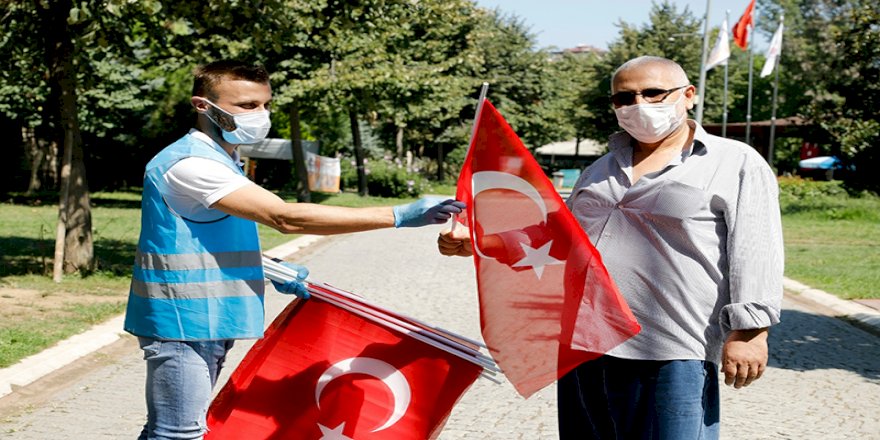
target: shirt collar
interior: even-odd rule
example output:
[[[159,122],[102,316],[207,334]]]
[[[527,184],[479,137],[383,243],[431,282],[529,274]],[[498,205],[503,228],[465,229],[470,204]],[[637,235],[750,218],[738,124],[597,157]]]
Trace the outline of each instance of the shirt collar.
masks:
[[[211,146],[216,150],[223,153],[228,155],[225,149],[216,142],[209,136],[203,132],[194,128],[191,128],[188,134],[201,141]],[[236,147],[233,151],[231,158],[233,162],[240,166],[244,165],[243,164],[239,152]]]

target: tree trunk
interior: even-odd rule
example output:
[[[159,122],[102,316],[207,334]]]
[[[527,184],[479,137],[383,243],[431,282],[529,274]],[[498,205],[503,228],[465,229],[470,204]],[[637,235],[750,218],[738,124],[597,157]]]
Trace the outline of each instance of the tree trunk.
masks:
[[[290,107],[289,118],[291,133],[293,166],[295,167],[297,178],[296,188],[297,200],[299,202],[307,203],[311,202],[310,191],[308,180],[308,174],[302,144],[302,135],[300,123],[300,114],[297,101],[294,100]]]
[[[443,182],[445,180],[444,165],[444,153],[443,149],[442,144],[437,144],[437,166],[438,164],[437,173],[437,178],[439,182]]]
[[[45,156],[44,152],[41,150],[32,127],[21,127],[22,138],[25,145],[26,156],[30,166],[30,176],[27,190],[25,194],[29,195],[33,194],[39,190],[41,186],[40,171],[42,167]]]
[[[47,44],[47,64],[50,70],[50,87],[57,88],[59,101],[52,105],[57,105],[63,140],[60,144],[63,148],[63,156],[59,205],[59,219],[56,237],[55,265],[53,277],[57,283],[61,280],[61,269],[67,273],[78,271],[89,272],[94,269],[92,229],[91,224],[90,201],[83,158],[82,140],[77,118],[76,87],[76,73],[74,61],[74,45],[72,32],[67,22],[71,5],[71,0],[60,0],[47,3],[48,7],[41,8],[42,18]]]
[[[349,111],[350,122],[352,134],[358,179],[358,194],[361,196],[367,196],[368,192],[366,175],[364,163],[364,155],[360,133],[356,112],[352,108]]]
[[[403,159],[404,153],[403,136],[404,138],[404,127],[401,125],[397,125],[396,128],[395,144],[396,146],[396,157],[399,159]]]

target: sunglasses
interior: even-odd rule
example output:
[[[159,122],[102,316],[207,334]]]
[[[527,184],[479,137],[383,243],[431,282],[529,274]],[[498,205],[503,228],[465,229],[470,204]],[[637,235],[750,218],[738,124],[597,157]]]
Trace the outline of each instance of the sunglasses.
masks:
[[[651,103],[656,103],[661,102],[667,98],[674,91],[687,87],[689,86],[687,85],[670,89],[648,88],[639,92],[623,91],[612,94],[610,98],[612,103],[618,107],[631,105],[635,103],[637,95],[641,95],[646,102]]]

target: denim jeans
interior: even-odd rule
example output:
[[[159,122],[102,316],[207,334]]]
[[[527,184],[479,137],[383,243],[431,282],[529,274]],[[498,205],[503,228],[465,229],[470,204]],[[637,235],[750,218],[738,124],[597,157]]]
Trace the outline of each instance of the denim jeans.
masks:
[[[225,360],[226,354],[233,344],[233,340],[201,341],[163,341],[138,337],[147,365],[146,391],[147,421],[138,439],[142,440],[189,439],[202,439],[206,431],[206,415],[216,380]]]
[[[591,439],[710,440],[719,438],[719,422],[720,416],[718,370],[714,363],[697,360],[649,361],[621,359],[605,356],[581,365],[558,381],[558,399],[560,439]]]

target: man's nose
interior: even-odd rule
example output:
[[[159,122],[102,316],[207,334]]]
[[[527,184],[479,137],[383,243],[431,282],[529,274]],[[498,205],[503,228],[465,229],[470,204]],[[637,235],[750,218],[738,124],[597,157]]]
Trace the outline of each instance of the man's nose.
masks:
[[[639,104],[648,103],[648,102],[641,94],[637,94],[634,98],[633,104]]]

